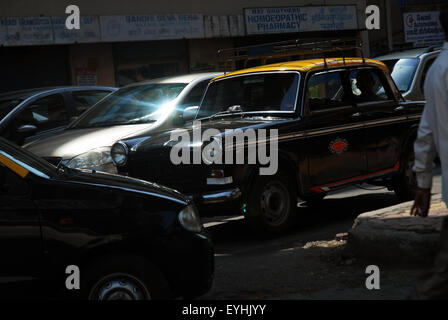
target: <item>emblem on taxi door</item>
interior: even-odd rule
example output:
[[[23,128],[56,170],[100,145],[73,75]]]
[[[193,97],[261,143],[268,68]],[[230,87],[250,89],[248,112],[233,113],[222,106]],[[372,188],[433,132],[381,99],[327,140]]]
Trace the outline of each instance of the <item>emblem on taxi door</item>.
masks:
[[[348,141],[345,139],[340,138],[336,138],[336,139],[330,142],[329,147],[330,152],[334,154],[340,154],[348,150]]]

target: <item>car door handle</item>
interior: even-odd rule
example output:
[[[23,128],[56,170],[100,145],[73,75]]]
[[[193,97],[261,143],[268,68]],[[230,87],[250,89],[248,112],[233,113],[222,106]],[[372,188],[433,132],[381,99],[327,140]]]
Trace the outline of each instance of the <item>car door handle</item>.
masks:
[[[352,113],[351,118],[357,118],[361,117],[362,113],[361,112],[357,112],[353,114]]]
[[[406,109],[402,106],[399,106],[395,108],[394,111],[398,112],[403,111]]]

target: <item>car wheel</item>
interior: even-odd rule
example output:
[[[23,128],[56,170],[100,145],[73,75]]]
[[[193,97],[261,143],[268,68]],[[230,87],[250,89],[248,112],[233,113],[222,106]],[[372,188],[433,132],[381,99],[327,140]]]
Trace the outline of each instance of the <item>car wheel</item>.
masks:
[[[273,236],[278,235],[286,231],[294,225],[296,215],[297,201],[297,188],[291,178],[282,172],[280,172],[275,175],[269,176],[260,176],[256,178],[253,184],[253,189],[249,191],[250,195],[248,200],[246,218],[251,228],[257,233],[263,236]]]
[[[414,151],[413,147],[413,143],[408,143],[406,150],[402,158],[401,166],[399,174],[395,177],[394,182],[394,191],[397,196],[400,200],[407,201],[414,199],[417,188],[417,182],[415,173],[412,169],[414,165],[415,159]]]
[[[92,264],[85,274],[87,278],[86,285],[87,290],[85,295],[88,300],[141,300],[164,299],[170,298],[169,287],[162,273],[153,265],[143,258],[135,256],[129,256],[121,255],[119,256],[111,257]]]

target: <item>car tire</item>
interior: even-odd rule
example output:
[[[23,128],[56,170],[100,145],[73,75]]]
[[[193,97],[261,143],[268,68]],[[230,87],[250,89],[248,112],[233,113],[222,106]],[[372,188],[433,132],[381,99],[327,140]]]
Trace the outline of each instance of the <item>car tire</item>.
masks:
[[[90,300],[152,300],[167,299],[171,298],[168,282],[158,268],[142,257],[131,255],[117,255],[100,258],[96,260],[87,267],[81,278],[85,277],[87,281],[81,282],[81,290],[83,290],[83,298]]]
[[[296,217],[297,201],[297,188],[292,178],[283,172],[279,172],[271,176],[258,176],[252,184],[252,190],[249,190],[249,195],[247,203],[247,210],[245,217],[251,229],[258,234],[264,237],[270,237],[280,235],[289,229],[294,225]]]
[[[393,181],[393,188],[396,195],[400,200],[405,201],[409,201],[414,199],[416,194],[417,186],[417,182],[415,173],[412,170],[414,164],[415,158],[413,145],[414,139],[411,139],[407,144],[405,150],[401,159],[400,171]]]

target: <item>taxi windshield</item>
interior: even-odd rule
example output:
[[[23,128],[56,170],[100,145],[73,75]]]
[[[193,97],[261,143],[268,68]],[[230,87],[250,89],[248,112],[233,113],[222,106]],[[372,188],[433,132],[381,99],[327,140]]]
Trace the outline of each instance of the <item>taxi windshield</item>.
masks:
[[[239,112],[238,113],[253,112],[257,113],[264,112],[294,112],[298,93],[299,74],[295,72],[276,72],[274,73],[264,73],[230,77],[215,81],[209,86],[199,111],[198,118],[203,118],[212,116],[218,114]]]

